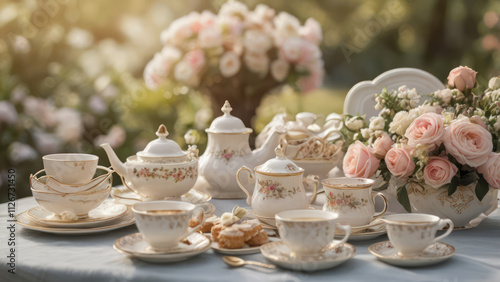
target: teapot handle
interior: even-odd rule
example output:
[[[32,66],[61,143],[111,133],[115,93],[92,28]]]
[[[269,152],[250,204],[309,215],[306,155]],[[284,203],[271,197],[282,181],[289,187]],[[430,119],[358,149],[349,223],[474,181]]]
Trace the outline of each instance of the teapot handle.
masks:
[[[310,199],[309,201],[309,205],[313,203],[315,201],[317,193],[319,182],[319,176],[311,174],[305,178],[304,182],[307,186],[311,182],[312,182],[314,186],[313,190],[313,194]]]
[[[136,191],[131,187],[128,185],[126,179],[121,175],[119,175],[124,186],[131,191],[136,194],[142,197],[142,195]]]
[[[248,205],[251,205],[251,199],[252,197],[248,191],[244,186],[241,181],[240,177],[240,173],[245,170],[249,171],[249,175],[248,179],[251,180],[254,178],[253,171],[246,166],[243,166],[237,171],[236,176],[237,182],[239,186],[247,196],[247,201],[246,201]]]

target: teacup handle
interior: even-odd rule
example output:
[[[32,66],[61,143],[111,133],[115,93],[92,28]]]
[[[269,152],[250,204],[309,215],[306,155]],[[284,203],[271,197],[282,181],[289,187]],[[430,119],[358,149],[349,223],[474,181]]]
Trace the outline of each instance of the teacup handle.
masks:
[[[344,231],[344,237],[340,240],[334,240],[328,244],[326,248],[329,248],[336,247],[345,243],[346,243],[351,233],[351,226],[347,224],[336,223],[336,228],[337,228]]]
[[[308,175],[304,181],[308,186],[311,181],[313,184],[313,193],[309,201],[309,205],[313,203],[315,201],[318,187],[319,183],[319,176],[310,174],[311,175]]]
[[[376,194],[372,196],[372,199],[374,203],[377,196],[382,198],[382,199],[384,203],[384,207],[382,211],[378,213],[375,213],[372,221],[382,216],[386,213],[388,206],[388,202],[384,194],[379,192],[379,193]]]
[[[449,235],[453,230],[454,226],[453,222],[449,219],[441,219],[438,224],[438,229],[442,229],[443,228],[448,224],[449,224],[449,227],[447,231],[442,235],[438,237],[433,240],[433,243],[437,242],[442,239]]]
[[[243,165],[237,172],[236,175],[236,179],[238,184],[240,188],[247,196],[247,204],[250,205],[251,205],[251,199],[252,197],[248,191],[244,186],[241,181],[240,177],[240,173],[245,170],[249,172],[249,176],[248,179],[251,180],[254,178],[252,170],[248,168],[249,167]]]
[[[204,224],[205,219],[205,215],[204,210],[202,207],[197,207],[194,209],[195,213],[198,211],[198,215],[197,215],[193,217],[199,218],[200,216],[200,214],[202,218],[199,224],[194,227],[190,227],[188,228],[188,232],[186,236],[186,237],[188,236],[197,230],[200,226]]]

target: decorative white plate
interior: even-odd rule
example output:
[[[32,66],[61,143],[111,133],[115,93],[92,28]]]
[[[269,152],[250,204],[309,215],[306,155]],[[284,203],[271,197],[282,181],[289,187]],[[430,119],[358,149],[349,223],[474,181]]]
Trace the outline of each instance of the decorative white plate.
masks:
[[[143,239],[142,234],[138,233],[131,234],[120,238],[115,241],[113,247],[118,251],[145,261],[158,263],[182,261],[206,251],[210,248],[210,239],[201,234],[195,232],[186,237],[190,244],[181,243],[176,247],[168,251],[159,252],[151,249],[148,243]]]
[[[211,245],[212,249],[213,249],[217,252],[222,254],[233,255],[242,255],[253,254],[261,252],[260,247],[262,246],[256,246],[252,247],[245,244],[243,248],[237,249],[233,249],[221,248],[217,242],[212,242]],[[275,237],[269,237],[269,242],[275,242],[280,241],[280,239]]]
[[[384,72],[371,81],[362,81],[353,86],[349,91],[345,99],[343,112],[347,114],[366,114],[367,119],[368,121],[370,117],[378,115],[379,111],[374,108],[376,104],[374,98],[374,93],[380,93],[385,88],[389,91],[393,89],[396,89],[403,85],[405,85],[410,88],[416,88],[417,92],[424,95],[429,94],[437,90],[445,88],[444,84],[437,78],[431,74],[422,70],[414,68],[397,68]],[[423,103],[426,97],[422,97],[419,102]]]
[[[407,257],[402,257],[397,254],[397,249],[388,240],[371,245],[368,250],[379,259],[382,261],[393,265],[405,267],[417,267],[431,265],[439,263],[451,257],[455,251],[454,247],[445,243],[439,242],[432,244],[423,251],[423,253],[417,256]]]
[[[52,227],[66,227],[73,228],[92,227],[101,226],[124,215],[128,209],[126,205],[114,203],[112,200],[106,200],[97,208],[89,212],[88,218],[75,220],[77,221],[64,220],[59,216],[47,211],[40,206],[34,207],[27,211],[27,214],[35,221],[41,225]]]
[[[122,185],[111,188],[111,194],[112,198],[114,198],[116,202],[130,206],[138,202],[146,201],[150,201],[154,199],[144,198],[128,189]],[[203,208],[206,214],[212,214],[216,209],[214,204],[207,202],[211,200],[211,196],[205,193],[191,189],[189,192],[181,196],[179,200],[187,202],[194,204],[199,205]]]
[[[330,249],[320,255],[312,257],[292,257],[290,249],[282,242],[272,242],[261,246],[261,251],[264,256],[273,263],[281,267],[298,271],[315,271],[332,268],[337,266],[352,258],[355,254],[356,250],[352,244],[345,243],[341,246]]]
[[[28,229],[49,233],[56,234],[75,235],[96,233],[105,232],[135,224],[135,218],[132,211],[129,207],[126,213],[122,216],[114,220],[103,226],[96,227],[80,228],[60,228],[44,226],[38,223],[29,216],[27,212],[23,212],[17,215],[15,219],[16,219],[17,223]]]

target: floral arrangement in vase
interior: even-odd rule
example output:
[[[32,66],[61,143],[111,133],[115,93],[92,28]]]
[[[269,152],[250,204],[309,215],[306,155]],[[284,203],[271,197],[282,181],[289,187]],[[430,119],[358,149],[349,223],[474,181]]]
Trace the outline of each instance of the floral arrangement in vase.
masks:
[[[168,82],[175,83],[200,91],[210,98],[213,112],[217,113],[225,100],[229,100],[234,107],[233,114],[241,119],[248,126],[263,96],[272,89],[283,84],[297,85],[304,92],[320,87],[324,75],[322,53],[318,46],[322,39],[322,31],[318,22],[310,17],[303,26],[296,17],[283,11],[276,15],[276,11],[261,3],[252,12],[246,5],[236,1],[229,1],[221,6],[217,15],[209,11],[194,12],[173,21],[167,29],[162,32],[161,37],[163,47],[146,66],[144,73],[145,85],[151,89],[155,89]]]
[[[409,89],[404,86],[392,91],[383,90],[380,94],[375,94],[376,108],[380,113],[366,122],[362,116],[344,116],[344,126],[341,131],[348,141],[347,151],[343,161],[343,168],[346,176],[355,177],[378,178],[386,187],[392,177],[398,179],[397,199],[409,213],[415,203],[410,203],[409,193],[436,195],[442,203],[449,201],[459,215],[473,201],[471,194],[452,201],[446,198],[454,196],[458,189],[470,188],[480,202],[491,189],[500,189],[500,103],[500,77],[495,77],[490,80],[487,91],[482,92],[478,90],[475,71],[467,67],[460,66],[452,70],[448,77],[448,88],[431,93],[423,105],[419,106],[421,95],[414,89]]]

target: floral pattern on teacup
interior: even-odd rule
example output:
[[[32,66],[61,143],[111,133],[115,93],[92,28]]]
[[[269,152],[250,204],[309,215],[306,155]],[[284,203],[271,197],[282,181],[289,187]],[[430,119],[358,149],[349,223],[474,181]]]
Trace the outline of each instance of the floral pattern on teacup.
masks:
[[[157,178],[161,178],[167,180],[174,178],[175,183],[182,181],[187,178],[192,179],[197,177],[197,172],[196,167],[193,166],[185,168],[176,168],[170,169],[162,167],[156,168],[151,169],[146,167],[139,169],[133,168],[133,172],[136,178],[144,178],[148,179],[150,178],[154,179]]]
[[[367,205],[369,201],[363,198],[359,199],[356,197],[351,193],[334,194],[332,192],[328,192],[327,194],[327,198],[328,208],[332,209],[333,210],[340,210],[344,207],[350,207],[351,209],[355,209],[363,207]]]
[[[282,186],[278,181],[266,180],[259,179],[258,182],[259,188],[259,192],[264,195],[264,200],[267,199],[285,199],[286,197],[290,197],[300,191],[300,187],[292,187],[288,189]]]

